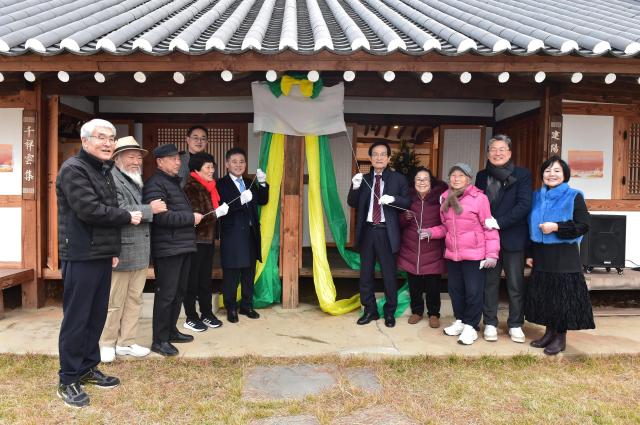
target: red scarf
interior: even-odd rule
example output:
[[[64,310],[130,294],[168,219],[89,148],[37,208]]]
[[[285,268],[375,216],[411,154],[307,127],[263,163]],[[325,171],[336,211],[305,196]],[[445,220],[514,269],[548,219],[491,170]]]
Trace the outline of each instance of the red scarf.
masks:
[[[210,194],[213,207],[215,209],[219,207],[220,196],[219,195],[216,188],[216,180],[208,181],[204,180],[196,171],[192,171],[190,174],[192,177],[205,187],[205,188]]]

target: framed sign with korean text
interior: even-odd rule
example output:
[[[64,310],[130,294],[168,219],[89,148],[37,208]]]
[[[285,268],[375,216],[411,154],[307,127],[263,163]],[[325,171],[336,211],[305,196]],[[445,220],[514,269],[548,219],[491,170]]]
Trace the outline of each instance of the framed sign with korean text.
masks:
[[[35,199],[36,178],[37,169],[36,165],[37,147],[37,118],[36,111],[32,110],[24,110],[22,117],[22,198],[29,200]]]

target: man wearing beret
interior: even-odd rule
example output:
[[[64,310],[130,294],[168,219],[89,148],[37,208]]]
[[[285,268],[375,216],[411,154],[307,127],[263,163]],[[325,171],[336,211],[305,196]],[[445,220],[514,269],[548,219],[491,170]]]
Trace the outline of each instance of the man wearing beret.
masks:
[[[156,288],[153,311],[153,342],[150,350],[164,356],[174,356],[178,354],[178,350],[172,343],[192,342],[193,336],[180,333],[176,326],[189,274],[191,253],[196,252],[196,238],[195,227],[202,220],[201,213],[194,213],[186,195],[181,187],[179,173],[181,162],[178,150],[174,144],[159,145],[153,152],[157,165],[157,171],[145,184],[143,190],[143,203],[149,203],[158,199],[164,201],[168,211],[154,215],[151,227],[151,249],[154,265]]]
[[[142,304],[142,294],[146,280],[150,254],[150,231],[149,224],[152,220],[153,215],[167,211],[164,201],[156,199],[147,204],[142,203],[142,160],[147,151],[141,148],[132,136],[127,136],[117,140],[113,156],[115,166],[111,171],[115,184],[119,207],[131,211],[142,211],[142,222],[137,226],[129,225],[121,227],[121,251],[118,264],[112,272],[108,314],[100,342],[101,362],[112,362],[116,354],[142,357],[149,354],[149,349],[135,343]]]
[[[118,378],[105,375],[97,369],[100,359],[99,339],[104,326],[107,313],[112,270],[117,265],[120,252],[120,227],[127,224],[138,225],[143,214],[138,210],[130,211],[119,208],[111,170],[113,166],[111,158],[115,145],[115,127],[109,121],[94,119],[83,125],[80,132],[82,147],[79,153],[65,161],[59,171],[56,183],[58,214],[58,235],[63,285],[63,316],[59,337],[59,357],[60,363],[58,395],[69,407],[81,408],[89,405],[90,399],[83,387],[90,385],[100,388],[115,388],[120,382]]]

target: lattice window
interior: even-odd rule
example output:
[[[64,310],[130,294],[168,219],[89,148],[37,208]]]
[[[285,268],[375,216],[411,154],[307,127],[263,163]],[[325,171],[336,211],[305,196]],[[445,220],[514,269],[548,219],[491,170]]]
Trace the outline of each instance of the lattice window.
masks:
[[[640,199],[640,120],[629,121],[629,126],[625,136],[625,161],[623,181],[624,191],[624,197],[628,199]]]

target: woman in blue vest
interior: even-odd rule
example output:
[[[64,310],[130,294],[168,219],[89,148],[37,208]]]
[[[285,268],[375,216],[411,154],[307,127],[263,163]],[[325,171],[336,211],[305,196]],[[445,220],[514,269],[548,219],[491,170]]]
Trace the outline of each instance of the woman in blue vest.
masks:
[[[583,235],[588,231],[590,219],[582,192],[569,187],[570,169],[566,162],[554,155],[542,164],[540,171],[544,186],[534,193],[529,221],[530,238],[532,242],[530,258],[527,258],[527,264],[533,268],[529,286],[525,308],[525,318],[530,322],[546,326],[545,334],[541,338],[531,342],[531,346],[544,349],[545,354],[554,355],[566,349],[566,330],[595,329],[592,309],[579,255],[579,245]]]

